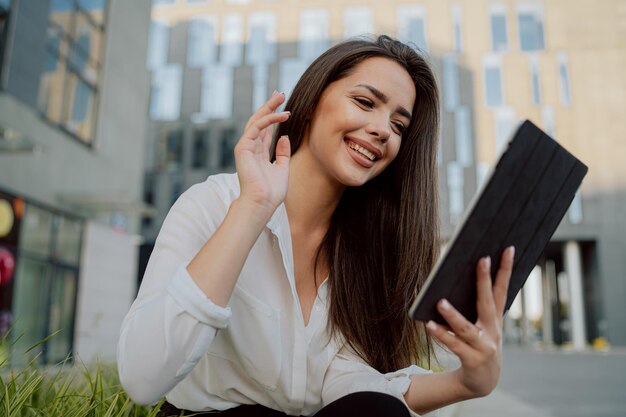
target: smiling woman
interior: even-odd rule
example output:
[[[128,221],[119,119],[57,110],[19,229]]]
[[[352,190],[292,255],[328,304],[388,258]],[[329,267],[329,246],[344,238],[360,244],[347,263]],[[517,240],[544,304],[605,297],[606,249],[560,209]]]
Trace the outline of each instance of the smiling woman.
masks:
[[[449,304],[441,303],[441,314],[455,324],[444,337],[441,327],[427,332],[423,324],[411,320],[406,312],[437,258],[439,243],[436,162],[439,101],[435,79],[427,62],[410,47],[383,35],[374,40],[351,40],[332,47],[313,62],[296,85],[282,112],[276,112],[286,97],[277,91],[250,119],[235,149],[236,174],[215,175],[187,190],[173,206],[164,223],[135,302],[123,323],[118,353],[121,382],[135,401],[148,404],[167,396],[161,417],[190,410],[236,416],[314,415],[318,417],[353,415],[406,416],[433,410],[448,404],[490,392],[499,378],[501,328],[487,269],[478,269],[482,336],[476,338],[477,327],[463,318]],[[432,355],[431,333],[461,357],[461,369],[434,375],[413,363],[428,364]],[[510,272],[503,268],[497,282],[505,289]]]

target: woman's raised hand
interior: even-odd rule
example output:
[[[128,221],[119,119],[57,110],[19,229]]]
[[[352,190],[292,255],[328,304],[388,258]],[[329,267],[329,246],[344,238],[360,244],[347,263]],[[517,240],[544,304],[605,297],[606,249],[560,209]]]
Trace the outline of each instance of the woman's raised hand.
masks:
[[[283,136],[277,141],[275,163],[270,162],[270,149],[275,125],[288,120],[290,112],[282,112],[276,113],[276,109],[284,102],[285,98],[283,93],[274,92],[268,101],[251,116],[239,141],[234,149],[236,167],[241,189],[240,200],[250,203],[263,214],[268,216],[272,214],[285,197],[287,190],[290,153],[290,144],[287,136]]]
[[[495,387],[499,379],[501,369],[503,316],[507,298],[508,286],[512,271],[514,256],[514,247],[510,246],[503,252],[499,269],[493,286],[490,274],[490,258],[482,258],[477,264],[477,304],[478,320],[476,324],[470,322],[445,300],[439,302],[437,308],[450,327],[439,325],[431,321],[426,326],[430,333],[438,339],[454,353],[458,356],[461,362],[461,367],[455,372],[464,394],[467,398],[478,397],[489,394]]]

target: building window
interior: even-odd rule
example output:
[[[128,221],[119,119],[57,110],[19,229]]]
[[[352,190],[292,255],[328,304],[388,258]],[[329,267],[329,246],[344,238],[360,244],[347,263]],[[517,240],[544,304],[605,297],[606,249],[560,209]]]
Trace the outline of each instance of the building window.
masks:
[[[192,168],[199,169],[206,168],[208,164],[208,144],[209,135],[208,130],[204,129],[200,129],[193,132],[193,138],[192,164]]]
[[[150,116],[152,120],[173,121],[178,120],[180,116],[181,99],[182,89],[182,69],[180,64],[169,64],[152,71],[152,77],[150,111]]]
[[[252,112],[254,112],[260,108],[264,104],[268,97],[268,65],[255,65],[253,68],[253,91]]]
[[[183,131],[178,128],[171,128],[165,127],[162,131],[159,139],[157,151],[157,160],[156,165],[158,170],[165,170],[175,172],[181,169],[183,158]]]
[[[243,21],[241,15],[237,14],[227,14],[223,19],[221,48],[220,63],[235,66],[241,65],[243,53]]]
[[[455,111],[455,138],[456,160],[462,167],[468,167],[473,163],[473,159],[471,121],[468,106],[459,106]]]
[[[580,189],[576,192],[568,211],[568,217],[569,221],[573,224],[578,224],[582,223],[583,219],[583,211],[582,200],[580,194]]]
[[[557,56],[558,68],[559,86],[559,90],[560,100],[563,105],[568,106],[571,104],[570,81],[568,66],[568,62],[567,57],[565,53],[559,53]]]
[[[328,48],[329,43],[328,34],[328,11],[320,9],[310,9],[301,11],[300,15],[299,36],[299,57],[306,60],[312,61]]]
[[[464,209],[464,184],[463,169],[461,165],[456,162],[449,162],[447,166],[448,203],[449,215],[449,220],[451,225],[455,225],[459,223]]]
[[[204,68],[202,78],[202,89],[200,107],[200,113],[194,118],[198,121],[210,119],[227,119],[231,117],[233,106],[233,73],[234,69],[230,66],[222,64],[210,65]]]
[[[372,33],[373,31],[373,16],[370,8],[366,7],[354,6],[356,7],[348,7],[344,10],[343,17],[343,35],[344,39]]]
[[[279,89],[286,94],[288,99],[291,93],[297,82],[308,66],[306,61],[295,58],[283,58],[280,63],[279,74]]]
[[[514,129],[515,129],[517,121],[514,109],[509,107],[502,107],[494,111],[495,123],[496,153],[500,153],[508,142]]]
[[[507,20],[506,6],[503,4],[492,4],[490,7],[490,18],[491,40],[491,48],[493,52],[503,52],[508,49]]]
[[[169,28],[166,22],[153,20],[150,25],[150,31],[147,58],[147,65],[149,69],[154,70],[166,65],[169,47]]]
[[[248,64],[253,65],[269,64],[274,62],[276,58],[276,17],[273,13],[265,12],[257,12],[251,14],[249,20],[249,24],[247,52],[246,60]]]
[[[453,48],[454,52],[460,53],[463,49],[462,32],[462,10],[461,6],[457,5],[453,5],[452,8],[453,30]]]
[[[425,12],[423,7],[410,5],[397,7],[398,39],[404,42],[413,44],[419,49],[424,51],[428,50],[426,38],[425,21]]]
[[[187,66],[196,68],[202,67],[216,61],[217,50],[217,19],[213,16],[200,16],[190,19],[188,27],[187,60]]]
[[[457,56],[454,54],[446,54],[443,59],[443,96],[445,109],[452,112],[459,104],[459,70],[457,60]]]
[[[107,0],[78,0],[78,7],[90,16],[91,20],[97,24],[101,26],[104,24],[104,18],[105,8]]]
[[[530,73],[531,83],[532,101],[534,105],[539,106],[541,103],[541,89],[540,84],[539,65],[539,61],[537,56],[533,55],[530,58]]]
[[[149,206],[154,206],[155,200],[155,188],[156,184],[155,177],[154,173],[146,173],[144,177],[143,197],[143,201]],[[141,222],[142,230],[145,230],[153,226],[154,221],[154,216],[146,215],[141,218]]]
[[[485,102],[487,107],[499,107],[504,105],[503,88],[503,83],[501,71],[501,62],[499,57],[495,55],[487,55],[483,57],[483,68],[484,80]]]
[[[1,76],[3,65],[4,47],[7,36],[8,27],[8,23],[9,19],[11,2],[10,0],[0,0],[0,74]]]
[[[234,168],[234,148],[236,140],[236,133],[234,128],[227,128],[222,131],[221,144],[220,149],[221,147],[220,169],[230,169]]]
[[[10,362],[15,365],[20,365],[36,357],[37,362],[44,364],[60,363],[72,352],[78,276],[84,220],[39,207],[26,202],[24,214],[18,227],[18,244],[16,268],[14,272],[12,297],[10,305],[11,316],[19,319],[9,323],[13,329],[9,332],[11,351]],[[3,246],[3,239],[0,239],[0,246]]]
[[[105,10],[106,4],[105,0],[53,0],[50,7],[47,34],[44,50],[44,64],[39,87],[38,108],[47,119],[59,125],[85,143],[91,144],[94,140],[96,120],[96,106],[98,95],[98,85],[101,69],[101,57],[103,49]]]
[[[543,13],[542,5],[538,3],[530,3],[528,4],[522,4],[518,5],[517,9],[519,33],[520,45],[520,50],[527,52],[540,51],[544,49]]]

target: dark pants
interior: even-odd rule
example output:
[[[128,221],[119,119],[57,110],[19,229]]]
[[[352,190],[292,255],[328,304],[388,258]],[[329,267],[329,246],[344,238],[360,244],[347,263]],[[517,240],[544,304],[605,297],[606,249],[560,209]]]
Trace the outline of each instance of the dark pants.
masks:
[[[402,401],[392,396],[376,392],[358,392],[343,397],[329,404],[317,412],[314,417],[334,417],[339,416],[346,417],[350,416],[369,417],[409,417],[410,413]],[[244,405],[221,412],[206,412],[204,413],[181,410],[166,402],[161,408],[158,417],[190,416],[205,417],[211,417],[216,415],[220,415],[232,417],[246,417],[250,416],[259,417],[278,417],[287,416],[284,413],[258,405]]]

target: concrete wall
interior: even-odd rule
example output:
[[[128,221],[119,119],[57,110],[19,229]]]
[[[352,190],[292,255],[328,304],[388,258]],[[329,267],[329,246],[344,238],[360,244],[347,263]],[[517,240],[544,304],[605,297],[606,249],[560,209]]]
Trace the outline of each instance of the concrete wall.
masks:
[[[136,293],[136,269],[138,257],[137,238],[116,232],[107,227],[91,222],[86,225],[81,260],[80,280],[78,289],[74,345],[74,352],[83,362],[90,362],[96,359],[111,361],[115,359],[119,332],[122,321]]]

